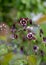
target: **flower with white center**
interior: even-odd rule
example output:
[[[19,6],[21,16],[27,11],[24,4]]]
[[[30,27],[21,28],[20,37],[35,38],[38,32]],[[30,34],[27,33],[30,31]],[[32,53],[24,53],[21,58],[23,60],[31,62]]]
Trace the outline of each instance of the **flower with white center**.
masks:
[[[27,24],[27,20],[25,18],[21,18],[23,19],[20,19],[20,23],[22,26],[26,26]]]
[[[32,39],[33,34],[32,33],[28,33],[27,36],[28,39]]]

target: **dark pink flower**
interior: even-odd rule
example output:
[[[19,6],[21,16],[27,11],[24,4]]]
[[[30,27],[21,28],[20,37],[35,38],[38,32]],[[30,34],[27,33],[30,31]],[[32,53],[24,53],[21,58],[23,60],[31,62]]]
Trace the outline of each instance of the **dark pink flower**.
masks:
[[[33,35],[32,33],[28,33],[27,36],[28,39],[32,39]]]
[[[32,40],[36,40],[36,39],[33,33],[32,34],[31,32],[27,34],[27,38]]]
[[[20,20],[20,24],[23,26],[26,26],[27,24],[27,20],[25,18],[21,18]]]

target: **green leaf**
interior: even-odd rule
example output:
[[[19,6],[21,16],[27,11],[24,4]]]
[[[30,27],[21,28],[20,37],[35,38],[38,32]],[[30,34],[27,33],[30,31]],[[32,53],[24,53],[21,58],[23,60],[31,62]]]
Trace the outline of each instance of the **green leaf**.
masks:
[[[28,57],[28,61],[30,65],[36,65],[37,61],[37,58],[33,55],[29,56]]]
[[[3,59],[4,60],[0,62],[2,62],[1,65],[8,65],[9,62],[13,56],[13,54],[11,53],[9,53],[5,55]]]
[[[25,16],[29,18],[31,18],[30,12],[28,11],[24,11]]]

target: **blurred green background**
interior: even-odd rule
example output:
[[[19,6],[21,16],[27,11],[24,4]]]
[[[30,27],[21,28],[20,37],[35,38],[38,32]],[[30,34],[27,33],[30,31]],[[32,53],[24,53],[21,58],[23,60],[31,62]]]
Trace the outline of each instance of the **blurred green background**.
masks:
[[[25,18],[25,17],[31,18],[32,16],[31,13],[38,14],[38,13],[46,14],[46,0],[0,0],[0,22],[6,22],[8,25],[12,25],[12,23],[19,19],[20,17],[24,17]],[[12,56],[13,54],[11,54],[9,53],[9,55],[6,55],[3,60],[5,60],[2,62],[2,65],[7,65],[8,62]],[[3,53],[2,51],[4,51],[4,53],[7,53],[8,51],[7,48],[4,43],[4,45],[0,46],[1,51],[0,52],[2,52]],[[46,24],[42,24],[40,25],[44,32],[44,36],[46,36],[46,32],[45,29],[46,29]],[[40,41],[40,43],[38,41],[40,47],[46,53],[46,50],[45,49],[46,49],[46,46],[44,47],[44,45],[40,44],[40,43],[43,43]],[[27,44],[28,42],[27,41],[25,43],[23,42],[24,44],[23,44],[25,48],[27,46],[28,47],[28,44]],[[41,57],[39,56],[39,60],[37,65],[39,65],[39,63],[41,62]],[[16,44],[16,42],[20,40],[21,43],[21,40],[20,39],[18,40],[17,41],[15,40],[15,42],[12,42]],[[44,61],[46,61],[46,55],[44,56]],[[33,57],[33,60],[32,59],[32,56],[31,59],[33,63],[33,60],[35,60],[35,58]],[[39,40],[42,40],[40,39],[39,35],[37,36]],[[32,42],[32,46],[33,46],[34,42]],[[27,51],[30,52],[30,50]],[[0,61],[0,64],[1,64],[1,61]],[[4,49],[1,48],[3,47]],[[31,49],[32,47],[30,47]],[[35,63],[37,62],[34,63],[36,65]],[[7,60],[6,59],[7,58]],[[38,33],[39,33],[39,32]],[[18,34],[18,33],[17,33]],[[30,46],[30,45],[29,45]],[[5,47],[6,47],[6,48]],[[6,50],[5,49],[6,49]],[[32,50],[31,50],[32,51]],[[33,53],[33,52],[32,52]],[[38,58],[37,58],[38,59]]]
[[[26,17],[31,18],[31,14],[29,13],[36,13],[34,14],[41,13],[46,14],[46,0],[0,0],[0,22],[3,22],[1,21],[6,22],[9,24],[13,24],[11,22],[15,21],[15,20],[20,18],[21,17]]]

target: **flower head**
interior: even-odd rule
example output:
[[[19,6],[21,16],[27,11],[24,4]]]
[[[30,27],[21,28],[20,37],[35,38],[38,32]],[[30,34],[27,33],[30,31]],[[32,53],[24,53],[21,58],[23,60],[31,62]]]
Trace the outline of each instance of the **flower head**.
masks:
[[[26,26],[27,24],[27,19],[26,18],[22,18],[20,19],[20,23],[22,26]]]
[[[35,40],[36,39],[33,33],[31,32],[27,34],[27,38],[31,40]]]
[[[28,39],[32,39],[33,35],[32,33],[28,33],[27,36]]]

